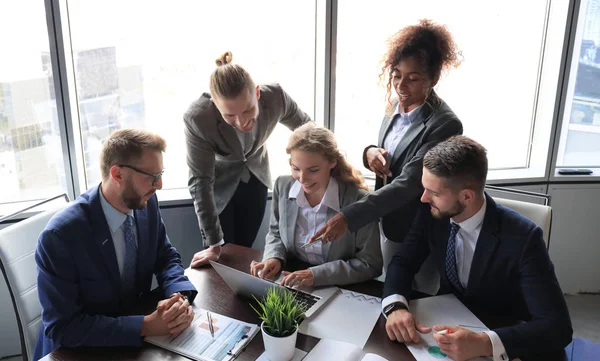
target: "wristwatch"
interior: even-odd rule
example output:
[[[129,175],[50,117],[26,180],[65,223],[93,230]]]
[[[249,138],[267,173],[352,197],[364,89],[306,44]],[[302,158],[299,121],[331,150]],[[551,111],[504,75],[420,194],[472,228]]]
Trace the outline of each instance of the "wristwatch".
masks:
[[[395,302],[389,305],[384,308],[383,312],[386,317],[390,315],[393,311],[399,310],[401,309],[408,310],[408,306],[401,302]]]
[[[189,305],[191,305],[192,302],[190,300],[191,296],[192,296],[189,291],[181,291],[179,292],[181,295],[183,300],[187,300]]]

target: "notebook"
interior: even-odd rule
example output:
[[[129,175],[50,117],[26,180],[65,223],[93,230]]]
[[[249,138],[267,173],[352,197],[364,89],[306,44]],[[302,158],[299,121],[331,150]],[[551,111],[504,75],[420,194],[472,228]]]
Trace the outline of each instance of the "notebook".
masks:
[[[204,361],[228,361],[232,360],[239,355],[239,354],[258,332],[260,327],[256,324],[252,324],[233,319],[219,314],[210,312],[214,331],[214,339],[211,335],[208,323],[207,310],[193,306],[194,310],[194,319],[189,327],[176,338],[172,338],[169,336],[160,336],[146,337],[145,341],[195,360]]]

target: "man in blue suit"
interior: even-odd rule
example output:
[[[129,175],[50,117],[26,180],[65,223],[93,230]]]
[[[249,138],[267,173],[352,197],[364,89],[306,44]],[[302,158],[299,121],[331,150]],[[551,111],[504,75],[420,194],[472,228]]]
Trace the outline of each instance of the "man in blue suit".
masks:
[[[82,347],[141,346],[144,336],[178,334],[188,327],[194,316],[190,305],[197,292],[184,274],[180,256],[167,237],[155,193],[162,185],[163,162],[162,155],[167,145],[160,136],[142,130],[124,129],[112,133],[103,145],[100,158],[103,183],[89,190],[52,218],[40,236],[35,256],[38,269],[38,289],[42,310],[42,323],[33,358],[37,360],[59,347]],[[155,311],[147,316],[126,314],[142,293],[150,291],[153,273],[165,299],[159,302]]]
[[[493,357],[494,361],[507,360],[519,357],[524,360],[531,356],[553,350],[561,350],[571,341],[572,329],[567,307],[544,243],[542,230],[532,222],[515,212],[496,203],[484,191],[488,168],[485,148],[465,136],[457,136],[439,144],[428,152],[424,159],[422,180],[424,191],[420,201],[424,203],[419,210],[409,233],[389,265],[384,287],[383,312],[387,319],[386,330],[390,339],[408,343],[420,341],[419,334],[448,329],[450,334],[433,334],[441,350],[457,361],[467,360],[479,356]],[[419,323],[409,311],[412,279],[430,253],[441,276],[439,294],[453,293],[476,314],[480,311],[523,321],[515,326],[499,328],[479,333],[453,325],[427,327]]]

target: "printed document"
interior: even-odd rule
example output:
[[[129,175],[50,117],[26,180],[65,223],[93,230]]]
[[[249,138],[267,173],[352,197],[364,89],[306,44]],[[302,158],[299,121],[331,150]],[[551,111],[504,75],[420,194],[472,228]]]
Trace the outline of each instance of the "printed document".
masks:
[[[211,313],[214,335],[214,339],[211,335],[207,317],[207,310],[196,307],[194,307],[194,319],[190,326],[176,338],[165,336],[146,337],[145,341],[196,360],[205,361],[228,361],[232,360],[237,356],[256,334],[259,329],[259,325],[242,322],[216,313]]]

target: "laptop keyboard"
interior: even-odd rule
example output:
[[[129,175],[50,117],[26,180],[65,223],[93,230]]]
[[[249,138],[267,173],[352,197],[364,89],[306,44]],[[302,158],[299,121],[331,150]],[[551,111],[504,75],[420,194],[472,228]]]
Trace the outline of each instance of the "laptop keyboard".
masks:
[[[308,310],[319,301],[321,297],[320,297],[310,294],[296,290],[292,288],[286,288],[295,294],[296,299],[296,303],[299,307],[303,307],[306,312]]]

